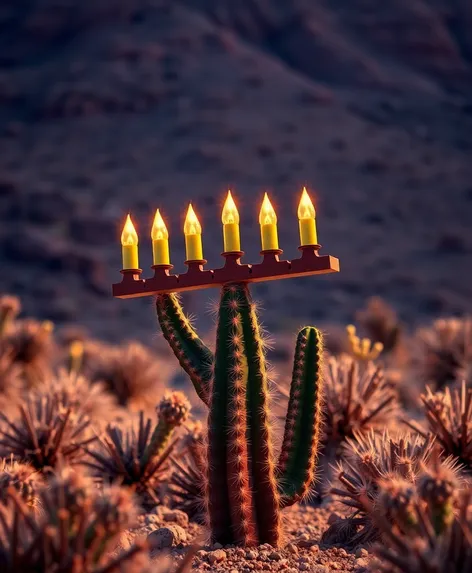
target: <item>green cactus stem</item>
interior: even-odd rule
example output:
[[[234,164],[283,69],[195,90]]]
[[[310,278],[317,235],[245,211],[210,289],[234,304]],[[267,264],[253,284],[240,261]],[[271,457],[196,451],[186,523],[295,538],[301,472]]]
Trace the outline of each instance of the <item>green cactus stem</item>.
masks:
[[[200,339],[182,310],[177,294],[169,294],[157,296],[156,308],[159,321],[163,334],[171,347],[181,366],[189,376],[200,399],[207,405],[209,404],[212,370],[214,358],[212,352]]]
[[[206,499],[213,541],[225,544],[233,543],[247,546],[259,543],[268,543],[274,546],[280,545],[282,537],[281,510],[306,496],[314,481],[320,431],[322,383],[321,378],[322,340],[320,332],[315,327],[306,327],[298,334],[289,404],[282,450],[277,464],[274,456],[269,419],[269,385],[262,337],[255,307],[246,283],[225,285],[222,290],[218,322],[216,351],[214,355],[199,339],[187,320],[175,294],[157,296],[157,312],[164,334],[180,363],[190,376],[198,394],[209,407]]]

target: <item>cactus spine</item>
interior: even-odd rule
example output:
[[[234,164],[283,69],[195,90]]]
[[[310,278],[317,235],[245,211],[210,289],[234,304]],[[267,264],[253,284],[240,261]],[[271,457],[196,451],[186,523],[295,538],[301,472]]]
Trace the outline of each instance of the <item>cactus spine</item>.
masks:
[[[294,362],[293,375],[282,449],[277,463],[274,457],[269,419],[269,387],[263,342],[255,308],[246,283],[225,285],[222,290],[218,322],[216,351],[215,355],[202,343],[184,315],[177,297],[173,294],[158,295],[156,304],[159,321],[164,334],[180,363],[192,380],[200,397],[209,406],[207,464],[207,505],[213,540],[224,544],[235,543],[243,545],[266,543],[276,546],[282,542],[281,510],[306,496],[314,480],[321,421],[321,376],[322,340],[320,332],[314,327],[304,327],[298,335]]]

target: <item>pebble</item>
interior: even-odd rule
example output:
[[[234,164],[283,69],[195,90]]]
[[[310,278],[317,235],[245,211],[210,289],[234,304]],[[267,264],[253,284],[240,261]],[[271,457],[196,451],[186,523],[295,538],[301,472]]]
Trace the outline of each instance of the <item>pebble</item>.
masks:
[[[363,549],[362,547],[357,549],[355,554],[356,558],[359,558],[366,557],[370,554],[368,552],[364,547]]]
[[[222,549],[217,549],[208,554],[208,560],[211,565],[213,565],[220,562],[225,561],[227,556],[225,551]]]
[[[289,553],[294,554],[298,554],[299,551],[298,546],[293,543],[289,543],[286,547],[286,549]]]
[[[185,541],[187,537],[184,529],[177,525],[171,525],[159,528],[148,535],[147,540],[151,549],[160,550],[167,548],[174,547]]]
[[[170,522],[177,523],[181,527],[185,528],[188,527],[189,521],[187,514],[180,510],[172,510],[167,512],[163,516],[165,522]]]
[[[268,556],[269,560],[275,561],[279,561],[283,558],[282,557],[280,553],[276,551],[272,551]]]
[[[257,558],[258,556],[257,552],[251,550],[246,552],[245,557],[248,560],[253,560]]]
[[[359,558],[357,559],[356,560],[356,566],[359,567],[367,567],[369,564],[368,560],[367,560],[363,558]]]

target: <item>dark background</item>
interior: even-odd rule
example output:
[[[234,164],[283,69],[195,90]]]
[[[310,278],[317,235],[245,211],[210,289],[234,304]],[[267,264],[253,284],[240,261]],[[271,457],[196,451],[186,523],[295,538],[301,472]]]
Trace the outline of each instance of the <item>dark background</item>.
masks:
[[[125,214],[130,210],[139,231],[141,267],[151,266],[149,231],[155,208],[160,206],[170,229],[172,257],[177,270],[183,270],[183,218],[188,200],[193,200],[203,226],[205,255],[216,267],[222,246],[220,210],[227,187],[231,188],[241,211],[243,247],[254,262],[259,248],[257,216],[263,191],[269,190],[278,213],[281,244],[288,258],[295,256],[297,243],[296,207],[301,187],[306,184],[316,199],[319,237],[324,252],[340,257],[342,273],[326,277],[268,283],[255,289],[265,308],[265,322],[272,329],[293,329],[306,320],[323,324],[348,321],[370,295],[381,295],[393,304],[411,327],[437,316],[471,311],[472,195],[472,2],[468,0],[210,0],[206,1],[82,0],[1,0],[0,15],[0,290],[21,296],[26,313],[60,323],[79,322],[110,341],[133,336],[147,341],[156,328],[151,298],[125,301],[111,299],[110,284],[120,279],[121,256],[119,238]],[[204,317],[209,298],[217,298],[216,290],[185,297],[187,309]]]

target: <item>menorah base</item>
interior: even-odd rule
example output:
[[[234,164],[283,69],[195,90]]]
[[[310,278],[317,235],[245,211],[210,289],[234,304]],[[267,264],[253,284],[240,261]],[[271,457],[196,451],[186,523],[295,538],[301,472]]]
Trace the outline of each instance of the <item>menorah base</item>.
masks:
[[[188,268],[187,272],[182,274],[170,274],[171,265],[153,265],[154,277],[147,279],[141,279],[139,270],[122,270],[123,278],[121,282],[112,286],[113,296],[119,298],[131,298],[175,292],[181,292],[214,287],[218,287],[225,284],[239,282],[260,282],[304,276],[339,272],[339,259],[329,255],[319,256],[320,244],[299,247],[302,253],[299,258],[289,261],[280,260],[281,250],[262,251],[263,261],[255,265],[241,264],[242,251],[227,253],[223,253],[226,262],[223,267],[212,270],[204,270],[205,261],[186,261]]]

